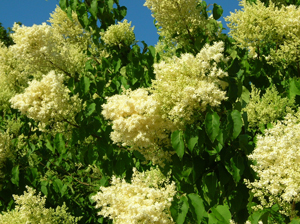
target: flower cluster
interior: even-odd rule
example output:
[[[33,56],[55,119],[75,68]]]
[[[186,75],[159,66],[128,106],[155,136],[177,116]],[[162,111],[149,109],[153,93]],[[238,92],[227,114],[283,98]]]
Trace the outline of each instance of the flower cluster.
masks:
[[[54,71],[52,71],[45,75],[40,82],[35,80],[29,83],[29,87],[26,88],[24,93],[22,94],[15,95],[10,101],[12,105],[12,108],[19,109],[22,113],[27,115],[28,117],[45,124],[49,122],[55,122],[65,120],[74,116],[77,112],[81,110],[81,101],[77,95],[70,97],[69,93],[69,89],[63,84],[64,79],[64,75],[60,74],[56,75]]]
[[[168,39],[173,39],[174,35],[175,36],[179,37],[174,39],[179,41],[179,38],[185,35],[191,35],[198,29],[196,28],[205,27],[206,23],[205,18],[202,14],[202,8],[197,6],[202,0],[146,0],[144,6],[148,7],[152,11],[152,15],[157,22],[157,26],[159,27],[160,35],[165,37]]]
[[[73,224],[78,222],[80,218],[76,218],[70,215],[67,211],[66,205],[56,207],[56,210],[49,208],[49,209],[44,207],[45,205],[46,197],[41,197],[41,194],[35,195],[36,191],[28,186],[26,191],[22,196],[13,195],[15,201],[17,205],[15,210],[10,211],[0,214],[0,223],[7,224],[11,223],[18,224],[24,224],[29,223],[33,224],[48,223],[58,223]]]
[[[133,31],[134,29],[134,27],[131,28],[131,22],[127,23],[129,22],[126,19],[122,22],[118,22],[118,24],[109,26],[107,30],[105,32],[101,32],[101,38],[107,46],[117,46],[121,47],[122,45],[129,46],[134,43],[135,39],[135,36]]]
[[[161,116],[159,103],[153,99],[153,95],[149,95],[147,90],[141,88],[134,91],[128,90],[121,95],[116,95],[108,98],[107,103],[103,105],[103,109],[102,113],[106,119],[108,119],[112,121],[113,132],[111,134],[111,139],[116,143],[122,143],[122,146],[132,146],[132,148],[141,152],[147,160],[151,160],[155,163],[159,163],[160,165],[162,159],[169,158],[168,152],[162,150],[161,147],[170,144],[168,138],[171,130],[176,130],[172,123]]]
[[[91,198],[96,201],[96,208],[102,208],[98,214],[113,219],[115,224],[132,223],[132,224],[143,223],[160,223],[169,224],[174,223],[171,216],[170,209],[171,203],[176,192],[175,183],[169,183],[169,179],[163,176],[161,172],[157,169],[152,170],[140,173],[135,169],[133,169],[133,176],[130,183],[128,183],[123,179],[117,178],[113,175],[111,186],[107,187],[100,187],[101,191]]]
[[[240,5],[243,7],[241,11],[237,11],[225,19],[229,22],[228,27],[231,29],[229,33],[235,40],[237,45],[243,48],[249,48],[251,57],[255,58],[259,56],[264,56],[271,63],[281,62],[285,66],[294,62],[299,61],[299,53],[300,41],[298,37],[300,34],[299,17],[300,19],[300,9],[294,5],[286,6],[282,5],[279,9],[271,0],[268,8],[261,1],[257,0],[256,3],[250,3],[245,0],[241,0]],[[271,49],[267,55],[262,55],[261,49],[266,46],[270,46],[271,45],[277,46],[276,49]]]
[[[16,55],[29,64],[37,70],[43,73],[47,73],[52,70],[54,70],[68,74],[75,74],[76,72],[80,73],[85,65],[86,56],[83,52],[87,47],[90,41],[91,34],[81,27],[75,14],[73,14],[73,22],[68,18],[67,14],[58,7],[49,20],[53,25],[48,25],[44,23],[41,25],[34,25],[31,27],[21,26],[15,23],[13,27],[14,33],[11,35],[15,44],[10,47],[14,53]]]
[[[289,114],[286,116],[284,121],[278,121],[274,127],[265,131],[265,134],[257,137],[257,142],[256,147],[253,152],[249,157],[250,159],[255,161],[254,165],[252,166],[259,179],[252,182],[246,180],[247,187],[254,193],[254,196],[258,198],[261,204],[255,207],[259,209],[267,208],[277,204],[281,207],[281,212],[289,216],[294,212],[290,204],[300,202],[300,149],[299,145],[300,139],[300,113],[298,112],[296,116]]]
[[[178,128],[193,122],[196,118],[196,114],[201,114],[201,112],[205,111],[207,106],[215,107],[220,105],[221,101],[226,99],[226,92],[221,90],[220,86],[226,87],[226,83],[219,79],[226,77],[227,73],[217,67],[217,63],[221,61],[225,61],[223,54],[224,46],[224,42],[215,42],[212,46],[206,45],[195,57],[191,54],[183,54],[180,58],[174,57],[166,62],[164,61],[154,65],[154,71],[156,75],[156,79],[153,82],[153,89],[152,91],[155,99],[163,105],[162,109],[167,118],[171,120]]]
[[[129,90],[121,95],[116,95],[108,98],[107,103],[103,105],[103,114],[105,118],[111,120],[113,131],[110,136],[115,143],[121,143],[125,146],[133,146],[133,149],[139,150],[143,154],[147,160],[152,160],[155,164],[163,165],[163,160],[170,158],[171,154],[166,151],[162,150],[162,147],[168,148],[170,144],[169,136],[174,130],[183,129],[185,125],[191,123],[199,118],[208,105],[212,107],[216,107],[220,105],[221,101],[226,99],[226,92],[220,88],[225,87],[227,83],[219,79],[226,77],[228,74],[217,66],[218,62],[225,61],[223,54],[223,42],[218,42],[211,46],[207,45],[198,53],[196,57],[190,54],[185,54],[180,58],[175,57],[167,61],[154,65],[154,70],[157,79],[152,81],[153,86],[150,90],[142,89],[138,89],[134,91]]]
[[[288,113],[292,113],[292,109],[294,108],[294,100],[286,98],[281,98],[275,86],[273,86],[267,89],[265,94],[261,98],[260,95],[261,91],[256,88],[252,85],[251,97],[247,105],[243,110],[243,111],[247,112],[248,120],[249,124],[249,128],[256,128],[269,123],[284,117]]]
[[[32,71],[29,65],[16,56],[14,51],[9,47],[4,46],[0,41],[0,81],[1,79],[0,86],[0,109],[4,109],[10,106],[8,102],[11,97],[17,93],[23,90],[27,85],[30,76],[38,76],[38,74]]]

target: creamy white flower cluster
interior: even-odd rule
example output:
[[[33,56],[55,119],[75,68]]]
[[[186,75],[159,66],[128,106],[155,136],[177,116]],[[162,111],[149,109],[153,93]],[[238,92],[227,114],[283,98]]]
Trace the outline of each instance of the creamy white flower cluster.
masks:
[[[56,74],[53,70],[43,77],[41,81],[34,80],[29,83],[29,87],[26,88],[24,93],[15,95],[10,101],[12,103],[11,107],[17,109],[21,111],[21,113],[26,114],[28,117],[45,124],[49,122],[66,120],[81,110],[81,101],[77,95],[70,97],[69,93],[70,91],[63,83],[64,79],[64,75],[60,74]]]
[[[155,163],[162,165],[161,160],[166,159],[170,157],[169,153],[161,149],[162,146],[170,144],[168,140],[171,130],[176,130],[174,125],[169,121],[162,118],[160,111],[160,105],[146,89],[141,88],[134,91],[127,90],[121,95],[116,95],[108,98],[107,103],[103,105],[103,114],[105,118],[111,120],[113,131],[111,134],[111,139],[116,143],[122,143],[122,146],[132,146],[132,148],[141,152],[147,160],[151,160]]]
[[[25,187],[27,188],[27,192],[20,196],[14,195],[13,196],[16,203],[17,204],[14,210],[6,212],[0,213],[0,224],[24,224],[31,223],[29,224],[54,223],[58,223],[71,224],[78,223],[79,219],[72,216],[67,212],[67,208],[65,204],[62,207],[58,206],[55,210],[52,208],[45,208],[46,197],[41,197],[40,192],[37,196],[35,195],[36,191],[29,187]]]
[[[201,0],[146,0],[144,6],[146,6],[152,11],[152,15],[157,22],[157,26],[159,27],[160,35],[165,37],[168,39],[173,39],[175,34],[178,38],[175,37],[176,42],[180,42],[180,37],[187,35],[191,35],[198,29],[196,28],[205,27],[206,23],[205,18],[201,15],[202,7],[197,7]]]
[[[134,167],[131,183],[127,183],[124,179],[117,178],[113,175],[111,186],[107,187],[100,187],[101,191],[91,198],[97,202],[96,207],[101,209],[98,214],[113,219],[115,224],[123,224],[127,223],[136,224],[140,223],[151,224],[169,224],[174,223],[171,216],[170,209],[171,203],[176,192],[175,182],[169,183],[169,179],[163,176],[159,169],[152,169],[152,170],[140,173]]]
[[[250,99],[247,105],[243,110],[248,113],[247,114],[249,124],[249,128],[256,128],[262,125],[267,125],[267,124],[284,117],[288,113],[292,113],[292,109],[295,107],[293,99],[283,98],[280,96],[275,86],[269,87],[264,95],[260,96],[261,91],[256,88],[252,84],[252,90],[250,95]]]
[[[300,201],[300,143],[300,122],[299,124],[300,113],[298,112],[296,116],[289,114],[286,116],[284,121],[278,121],[273,128],[266,130],[264,135],[258,135],[257,140],[256,147],[251,155],[249,155],[249,159],[254,160],[256,164],[252,166],[259,179],[252,182],[246,180],[247,187],[251,189],[255,196],[259,199],[261,204],[255,208],[261,209],[270,207],[275,204],[279,204],[281,208],[281,212],[289,216],[294,212],[291,205]]]
[[[15,44],[9,47],[4,46],[0,41],[0,109],[4,109],[10,107],[9,99],[18,93],[21,93],[28,85],[28,81],[34,79],[40,80],[42,75],[54,70],[60,73],[64,73],[70,76],[74,76],[78,73],[84,72],[87,56],[84,52],[88,46],[95,51],[91,38],[91,32],[85,31],[80,24],[75,13],[72,14],[73,20],[69,19],[66,13],[57,7],[51,16],[50,20],[51,26],[44,23],[41,25],[34,25],[31,27],[22,26],[15,24],[13,28],[14,32],[11,36]]]
[[[299,23],[300,15],[300,9],[294,5],[284,6],[283,4],[279,9],[271,0],[268,8],[259,0],[254,3],[247,2],[246,0],[242,0],[240,3],[242,10],[238,11],[237,10],[225,19],[229,22],[228,27],[231,29],[229,33],[235,40],[237,45],[243,48],[248,48],[250,51],[250,56],[254,58],[259,56],[264,56],[271,64],[281,62],[284,66],[300,60],[299,55],[300,39],[299,41],[300,29]],[[271,49],[270,55],[262,55],[262,51],[260,49],[270,44],[276,46],[276,49]]]
[[[156,79],[153,82],[153,93],[154,97],[163,107],[162,109],[164,113],[176,126],[181,128],[185,125],[191,123],[196,119],[195,114],[200,114],[205,111],[207,106],[215,107],[220,105],[221,101],[226,99],[226,92],[219,87],[226,87],[227,84],[219,79],[226,77],[227,73],[217,67],[217,63],[221,61],[226,61],[222,53],[224,49],[224,42],[215,42],[212,46],[206,45],[195,57],[191,54],[183,54],[180,58],[175,57],[165,62],[164,61],[154,65],[154,71],[156,75]]]
[[[118,22],[118,24],[109,26],[107,30],[105,32],[101,32],[101,38],[105,43],[106,45],[113,46],[117,46],[121,47],[122,45],[129,46],[134,43],[135,39],[135,36],[133,31],[135,27],[131,27],[131,22],[127,23],[129,22],[125,19],[123,22]]]
[[[91,41],[91,34],[83,29],[78,21],[76,14],[73,12],[73,22],[68,18],[67,14],[58,7],[57,8],[50,19],[51,25],[44,23],[41,25],[34,25],[31,27],[27,27],[23,25],[14,24],[13,29],[14,33],[11,35],[15,44],[10,47],[16,56],[25,61],[37,70],[47,74],[51,70],[72,74],[78,73],[82,72],[85,64],[86,56],[83,52]]]
[[[183,129],[185,125],[190,123],[199,118],[208,105],[212,107],[216,107],[220,105],[221,101],[226,99],[226,92],[221,89],[221,86],[225,87],[227,83],[220,80],[228,74],[218,67],[216,63],[227,60],[223,57],[224,42],[216,42],[212,46],[206,45],[195,58],[192,54],[185,54],[179,58],[175,57],[167,61],[154,65],[154,70],[157,79],[152,81],[153,85],[151,89],[138,89],[134,91],[127,90],[123,95],[116,95],[108,98],[107,103],[103,105],[103,109],[102,113],[106,119],[112,120],[113,130],[111,137],[115,143],[121,143],[125,146],[131,146],[142,153],[146,159],[152,160],[156,164],[163,165],[164,159],[168,160],[171,154],[166,151],[162,150],[163,147],[168,148],[170,144],[169,136],[174,130]]]

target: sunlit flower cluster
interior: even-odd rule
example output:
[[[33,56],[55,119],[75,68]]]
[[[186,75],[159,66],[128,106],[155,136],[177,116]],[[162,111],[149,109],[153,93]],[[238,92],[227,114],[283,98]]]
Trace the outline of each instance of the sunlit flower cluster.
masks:
[[[154,71],[156,75],[156,79],[153,82],[153,94],[155,99],[163,105],[162,109],[167,118],[171,120],[176,126],[181,127],[186,124],[191,123],[196,119],[196,114],[201,115],[202,112],[205,111],[207,106],[215,107],[220,105],[221,101],[226,99],[226,92],[222,90],[221,86],[225,87],[227,84],[219,79],[226,77],[227,73],[217,67],[217,63],[221,61],[225,61],[223,54],[224,46],[224,42],[215,42],[212,46],[206,45],[195,57],[191,54],[183,54],[180,58],[174,57],[166,62],[164,61],[154,65]]]
[[[133,31],[135,27],[131,27],[131,22],[127,23],[129,22],[125,19],[123,22],[118,22],[118,24],[109,26],[107,30],[105,32],[101,32],[101,38],[105,43],[106,45],[113,46],[117,46],[121,47],[122,45],[129,46],[134,43],[135,39],[135,36]]]
[[[124,179],[116,178],[114,175],[111,182],[111,186],[107,187],[100,187],[101,191],[91,198],[97,202],[96,207],[101,209],[98,214],[113,219],[115,224],[121,224],[130,223],[135,224],[140,223],[169,224],[174,223],[172,219],[170,209],[171,203],[176,192],[175,182],[170,183],[169,179],[163,176],[163,175],[158,169],[154,169],[144,172],[139,172],[134,168],[131,183],[127,183]]]
[[[82,72],[85,64],[86,56],[83,52],[88,47],[90,36],[91,34],[86,31],[81,27],[75,14],[73,14],[73,22],[68,18],[67,14],[58,7],[52,15],[50,19],[51,25],[44,23],[41,25],[35,25],[28,27],[23,25],[21,26],[15,23],[13,27],[14,32],[11,36],[16,44],[11,46],[13,53],[29,64],[37,70],[46,73],[52,70],[55,70],[69,75],[73,75],[77,72]]]
[[[9,47],[4,46],[0,41],[0,81],[1,79],[0,86],[0,109],[4,109],[10,106],[8,102],[11,97],[17,93],[23,90],[27,85],[30,75],[35,77],[40,75],[36,72],[33,72],[28,64],[21,60],[16,56],[14,51]]]
[[[229,33],[236,41],[237,45],[243,48],[248,48],[250,52],[250,56],[254,58],[261,56],[263,56],[271,63],[281,62],[285,66],[294,62],[299,62],[299,53],[300,41],[298,37],[300,34],[299,18],[300,20],[300,9],[293,5],[286,6],[282,5],[279,9],[271,0],[267,8],[261,1],[257,0],[256,3],[250,3],[245,0],[241,0],[240,4],[243,10],[237,11],[237,10],[225,19],[229,22],[228,27],[231,29]],[[263,55],[261,49],[266,46],[277,46],[269,51],[271,52]]]
[[[121,95],[116,95],[108,98],[107,103],[103,105],[103,114],[105,118],[111,120],[113,131],[111,134],[111,139],[116,143],[122,143],[122,146],[132,146],[132,149],[138,150],[144,155],[146,159],[151,160],[155,163],[160,163],[162,159],[166,159],[170,157],[167,152],[163,151],[160,147],[170,145],[169,139],[170,131],[172,130],[176,130],[172,122],[162,118],[160,111],[160,106],[157,101],[154,100],[153,96],[149,94],[147,90],[141,88],[134,91],[127,90]]]
[[[286,98],[281,98],[275,86],[268,88],[263,96],[259,96],[261,91],[256,88],[252,84],[252,89],[249,102],[245,108],[242,110],[248,113],[247,114],[249,124],[249,128],[256,128],[262,125],[267,125],[267,124],[284,117],[287,113],[291,113],[294,107],[294,100]]]
[[[169,39],[174,39],[178,42],[183,36],[188,35],[192,36],[197,29],[201,27],[205,27],[206,23],[205,19],[201,12],[203,10],[202,7],[197,7],[201,0],[146,0],[144,6],[146,6],[152,11],[152,15],[157,22],[156,26],[160,27],[159,31],[161,36],[163,36]]]
[[[103,114],[105,118],[112,121],[113,132],[111,134],[111,139],[116,143],[122,143],[123,146],[133,146],[133,149],[139,150],[143,154],[147,160],[152,160],[154,163],[162,165],[164,161],[160,158],[166,159],[170,158],[170,154],[166,151],[162,150],[162,147],[168,148],[170,145],[170,133],[178,129],[183,129],[185,124],[189,124],[200,118],[207,106],[216,107],[220,105],[221,101],[226,99],[226,92],[221,89],[226,87],[227,83],[219,79],[226,77],[227,73],[217,67],[217,62],[226,61],[222,53],[224,49],[223,42],[218,42],[211,46],[207,45],[198,53],[196,57],[190,54],[184,54],[179,58],[175,57],[167,61],[154,65],[154,71],[156,74],[156,79],[152,81],[152,86],[149,90],[143,89],[138,89],[134,91],[128,90],[121,95],[116,95],[108,98],[107,103],[103,105]]]
[[[259,179],[254,181],[255,182],[246,181],[247,186],[259,200],[261,204],[255,208],[261,209],[270,207],[275,204],[279,204],[281,208],[281,212],[289,216],[294,212],[291,205],[300,201],[300,143],[300,134],[299,111],[296,116],[289,114],[286,116],[284,121],[278,121],[273,128],[266,130],[264,135],[257,136],[257,140],[256,147],[253,152],[249,157],[250,159],[255,161],[254,165],[252,166]]]
[[[12,107],[21,111],[21,113],[26,114],[28,117],[33,119],[42,123],[46,123],[50,121],[59,121],[66,120],[81,110],[81,101],[77,95],[70,97],[69,93],[70,91],[63,83],[64,79],[64,75],[60,74],[56,74],[52,71],[45,75],[40,82],[35,80],[29,83],[29,87],[26,88],[24,93],[16,95],[10,100]]]
[[[83,72],[87,58],[84,52],[89,46],[93,46],[91,38],[91,33],[83,29],[80,24],[75,13],[72,14],[73,22],[69,19],[66,13],[57,7],[51,16],[49,21],[51,25],[44,23],[41,25],[34,25],[30,28],[23,25],[14,24],[12,37],[15,44],[7,47],[0,43],[0,109],[4,109],[10,107],[9,99],[18,93],[21,93],[28,85],[28,81],[35,79],[40,80],[42,75],[54,70],[59,73],[63,73],[70,77]]]
[[[40,192],[37,196],[35,195],[36,191],[28,186],[26,191],[22,196],[13,195],[16,205],[15,209],[7,212],[3,212],[0,216],[0,223],[5,224],[12,224],[10,223],[19,224],[26,224],[28,223],[33,224],[60,223],[71,224],[78,223],[79,219],[72,216],[67,212],[67,208],[65,204],[62,207],[58,206],[55,210],[52,208],[45,208],[46,197],[41,197]]]

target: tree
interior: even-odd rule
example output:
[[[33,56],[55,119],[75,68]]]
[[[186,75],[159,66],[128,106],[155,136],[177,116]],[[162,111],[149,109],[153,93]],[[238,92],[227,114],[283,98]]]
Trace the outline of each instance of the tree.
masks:
[[[1,219],[16,214],[23,218],[28,216],[20,206],[29,206],[23,198],[33,201],[42,201],[45,205],[32,212],[31,220],[66,220],[81,223],[287,223],[297,223],[299,214],[299,136],[299,45],[298,41],[299,29],[297,20],[300,10],[291,1],[280,1],[280,7],[276,7],[277,2],[241,1],[243,9],[226,18],[231,29],[229,36],[222,33],[222,27],[219,21],[223,11],[220,5],[215,4],[210,12],[205,1],[146,0],[145,4],[153,13],[160,36],[158,44],[154,47],[142,42],[143,48],[138,45],[131,22],[125,21],[126,7],[120,5],[118,0],[61,0],[60,5],[50,17],[50,25],[44,24],[30,27],[14,25],[11,37],[15,45],[0,47],[0,76],[3,81],[0,89],[1,113],[0,123]],[[51,212],[49,216],[37,217],[42,211]],[[65,215],[61,216],[54,212],[54,207]],[[35,191],[47,196],[34,195]]]

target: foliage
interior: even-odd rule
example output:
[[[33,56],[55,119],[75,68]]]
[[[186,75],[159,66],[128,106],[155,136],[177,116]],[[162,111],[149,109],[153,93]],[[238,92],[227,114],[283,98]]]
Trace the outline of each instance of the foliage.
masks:
[[[127,9],[116,0],[60,0],[60,6],[51,14],[50,23],[28,27],[15,24],[10,35],[1,31],[0,62],[0,176],[1,185],[0,198],[1,218],[14,216],[17,222],[36,220],[43,216],[53,218],[52,223],[59,223],[64,217],[71,223],[180,223],[299,223],[299,219],[298,142],[300,92],[298,46],[298,1],[285,0],[275,1],[241,1],[243,9],[227,17],[231,28],[229,35],[222,33],[222,24],[218,20],[223,14],[222,6],[215,4],[210,12],[205,1],[146,0],[145,4],[152,12],[161,38],[155,47],[135,40],[134,27],[125,19]],[[43,203],[38,206],[39,212],[26,213],[37,201]],[[7,37],[16,44],[6,44]],[[33,204],[26,204],[27,197]],[[58,208],[59,216],[53,208]]]

